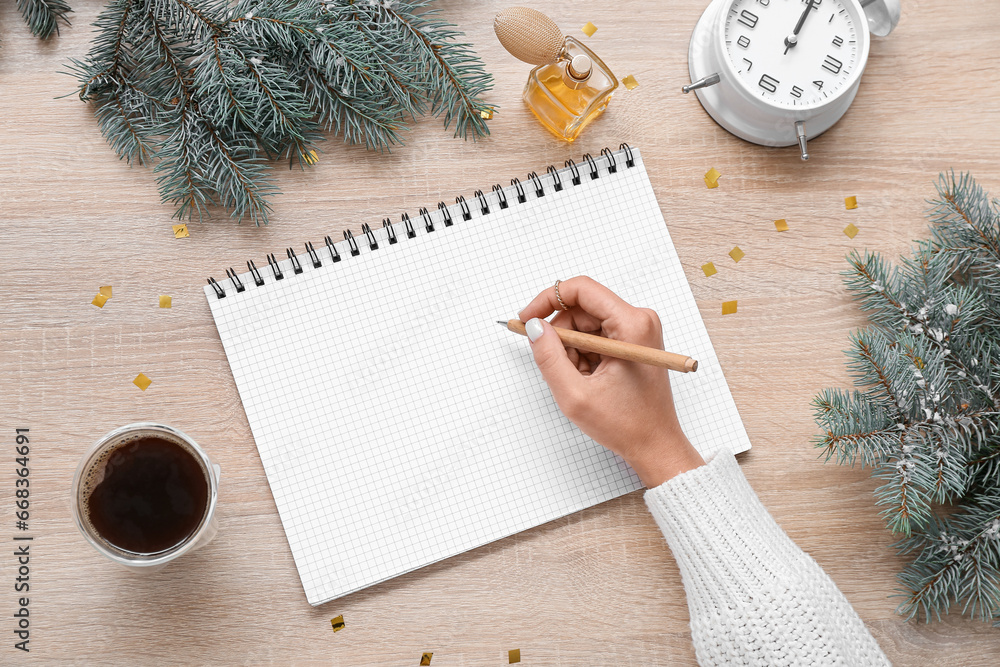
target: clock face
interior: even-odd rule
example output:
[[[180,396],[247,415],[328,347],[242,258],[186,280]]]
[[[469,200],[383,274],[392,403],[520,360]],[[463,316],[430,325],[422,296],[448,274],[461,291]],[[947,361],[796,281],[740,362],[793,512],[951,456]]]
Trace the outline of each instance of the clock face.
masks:
[[[859,61],[862,50],[863,30],[857,24],[860,19],[851,0],[733,0],[725,18],[724,29],[725,48],[738,79],[751,94],[777,106],[795,109],[814,107],[834,98],[856,79],[855,72],[865,64]]]

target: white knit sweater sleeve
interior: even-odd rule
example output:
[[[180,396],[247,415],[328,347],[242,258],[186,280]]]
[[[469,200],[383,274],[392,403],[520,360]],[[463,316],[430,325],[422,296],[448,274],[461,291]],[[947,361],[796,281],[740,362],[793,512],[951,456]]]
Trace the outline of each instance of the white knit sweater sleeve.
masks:
[[[690,470],[645,493],[645,500],[678,562],[689,605],[692,636],[699,665],[830,665],[869,666],[890,664],[869,631],[838,588],[814,560],[798,548],[764,508],[730,453],[720,453],[699,468]]]

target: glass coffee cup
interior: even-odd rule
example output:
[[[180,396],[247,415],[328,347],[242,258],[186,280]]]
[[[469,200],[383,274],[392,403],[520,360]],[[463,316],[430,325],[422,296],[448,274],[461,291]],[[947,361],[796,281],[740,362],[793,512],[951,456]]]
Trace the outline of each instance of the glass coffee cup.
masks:
[[[179,430],[160,424],[141,422],[119,427],[99,439],[83,457],[74,476],[71,493],[72,511],[77,527],[92,546],[113,561],[130,568],[147,572],[159,569],[171,561],[208,543],[218,531],[216,511],[220,470],[194,440]]]

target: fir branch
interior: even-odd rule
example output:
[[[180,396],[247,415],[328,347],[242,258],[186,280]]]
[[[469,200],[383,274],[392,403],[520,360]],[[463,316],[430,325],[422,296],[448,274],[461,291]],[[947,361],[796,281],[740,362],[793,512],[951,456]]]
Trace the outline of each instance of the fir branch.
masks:
[[[932,240],[918,243],[912,253],[894,266],[875,253],[851,254],[845,283],[873,323],[853,335],[848,358],[856,391],[826,390],[815,398],[816,420],[825,433],[815,440],[828,459],[873,466],[873,476],[882,482],[875,492],[876,504],[889,529],[908,536],[898,544],[902,554],[916,555],[899,576],[906,599],[898,611],[908,617],[938,617],[956,603],[972,618],[1000,620],[1000,207],[969,177],[950,174],[941,177],[940,198],[931,212]],[[949,505],[958,510],[945,520],[938,512]]]
[[[922,615],[927,622],[932,616],[940,620],[940,614],[953,604],[963,602],[962,614],[975,619],[1000,619],[1000,489],[994,487],[991,493],[980,494],[970,499],[963,510],[946,519],[935,519],[925,533],[900,541],[896,546],[901,556],[917,552],[916,557],[898,577],[905,600],[897,610],[909,619]]]
[[[835,457],[838,463],[852,465],[859,459],[862,468],[876,465],[887,459],[895,449],[899,434],[899,430],[893,415],[888,412],[884,402],[873,400],[868,394],[856,391],[849,392],[827,389],[813,400],[817,421],[825,430],[824,435],[819,438],[815,445],[823,448],[827,461]]]
[[[487,107],[479,97],[493,81],[468,46],[455,41],[460,35],[426,9],[427,2],[355,4],[349,0],[242,0],[232,5],[225,0],[112,0],[95,23],[98,34],[86,59],[72,62],[69,70],[78,78],[80,98],[93,104],[102,133],[122,160],[154,163],[162,200],[176,204],[178,217],[206,216],[213,206],[223,206],[237,219],[247,217],[260,225],[268,220],[271,197],[277,193],[268,159],[285,157],[301,166],[314,164],[322,130],[333,130],[347,141],[382,151],[400,143],[406,119],[426,111],[444,114],[446,127],[455,122],[457,136],[481,136],[488,131],[479,112]]]
[[[460,33],[450,30],[450,24],[433,18],[434,9],[417,15],[414,10],[428,5],[426,0],[411,3],[383,3],[380,8],[396,24],[403,41],[417,54],[419,66],[416,71],[424,73],[417,81],[430,92],[425,96],[433,116],[444,114],[444,125],[446,129],[455,121],[455,136],[465,139],[471,130],[472,138],[489,135],[489,129],[482,114],[489,108],[479,97],[492,87],[492,76],[486,73],[482,63],[471,49],[471,45],[452,41]]]
[[[33,34],[40,39],[47,39],[53,34],[59,35],[59,20],[67,25],[71,25],[67,15],[73,11],[64,0],[17,0],[17,6],[25,22]]]

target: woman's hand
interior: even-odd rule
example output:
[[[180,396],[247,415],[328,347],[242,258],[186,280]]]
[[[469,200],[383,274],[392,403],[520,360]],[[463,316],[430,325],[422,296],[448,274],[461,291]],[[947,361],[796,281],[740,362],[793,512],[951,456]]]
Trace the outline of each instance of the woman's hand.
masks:
[[[684,435],[676,418],[667,369],[564,348],[552,325],[656,348],[663,349],[662,331],[659,318],[653,310],[632,307],[606,287],[588,277],[580,276],[559,283],[559,295],[569,310],[562,311],[553,288],[544,289],[518,316],[525,323],[535,360],[561,411],[587,435],[625,459],[650,489],[680,473],[703,464],[703,460]],[[560,311],[550,324],[542,319],[556,311]]]

